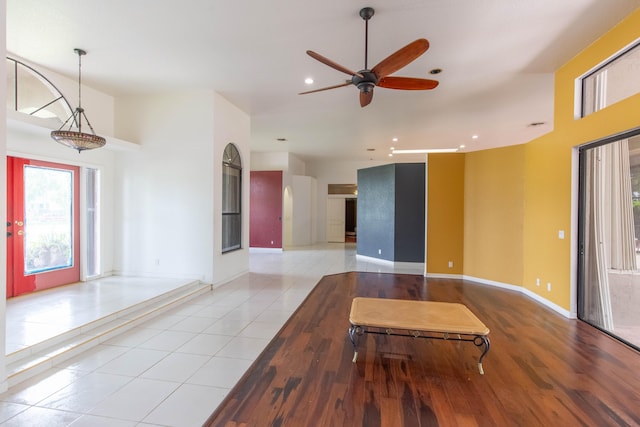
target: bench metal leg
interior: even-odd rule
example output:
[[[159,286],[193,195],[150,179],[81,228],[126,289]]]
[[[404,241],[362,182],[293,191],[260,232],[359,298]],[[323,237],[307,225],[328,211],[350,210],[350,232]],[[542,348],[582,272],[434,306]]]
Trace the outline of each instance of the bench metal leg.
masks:
[[[349,337],[352,343],[354,350],[354,356],[352,360],[353,364],[357,361],[358,351],[357,347],[358,345],[359,337],[363,334],[363,330],[364,329],[359,326],[355,325],[351,325],[348,331]]]
[[[483,352],[482,353],[479,359],[478,366],[480,374],[484,375],[484,372],[482,363],[483,359],[488,352],[490,347],[490,342],[488,337],[486,336],[476,336],[473,341],[476,346],[481,347],[479,346],[484,346]]]

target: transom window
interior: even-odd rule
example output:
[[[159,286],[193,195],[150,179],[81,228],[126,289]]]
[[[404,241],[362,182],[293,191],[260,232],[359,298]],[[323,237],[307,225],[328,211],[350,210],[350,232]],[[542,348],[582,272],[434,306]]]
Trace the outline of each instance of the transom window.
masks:
[[[236,147],[233,143],[229,143],[226,147],[223,154],[222,175],[222,251],[223,253],[233,251],[241,248],[242,211],[241,213],[242,164],[240,154]]]
[[[7,73],[7,108],[38,117],[55,120],[61,123],[72,114],[72,110],[68,102],[56,87],[45,77],[36,70],[21,62],[7,57],[6,61]]]
[[[581,117],[584,117],[640,92],[640,40],[623,50],[581,78]]]

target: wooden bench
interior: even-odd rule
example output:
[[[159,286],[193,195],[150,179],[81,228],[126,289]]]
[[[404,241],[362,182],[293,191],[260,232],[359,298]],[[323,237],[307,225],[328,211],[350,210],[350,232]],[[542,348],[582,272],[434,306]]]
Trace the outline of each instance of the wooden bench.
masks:
[[[488,338],[489,330],[464,304],[440,302],[356,297],[352,302],[349,320],[351,325],[348,332],[354,348],[353,363],[357,361],[359,337],[366,333],[425,338],[473,342],[478,347],[482,346],[483,350],[478,362],[479,374],[484,374],[482,362],[490,347],[490,342]]]

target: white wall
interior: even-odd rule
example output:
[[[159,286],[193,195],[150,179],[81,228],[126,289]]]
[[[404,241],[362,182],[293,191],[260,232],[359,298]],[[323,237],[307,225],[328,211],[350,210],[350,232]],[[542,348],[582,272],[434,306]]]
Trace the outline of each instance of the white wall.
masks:
[[[252,152],[251,157],[251,171],[273,171],[277,170],[296,175],[306,175],[306,166],[305,162],[295,155],[287,152]]]
[[[255,152],[251,154],[250,170],[255,171],[287,171],[289,167],[289,155],[285,152]]]
[[[287,171],[292,174],[297,175],[306,175],[306,163],[298,157],[288,152],[288,167]]]
[[[127,139],[137,139],[142,147],[139,151],[118,153],[116,165],[116,192],[119,196],[116,208],[116,248],[115,270],[118,274],[169,277],[181,277],[212,281],[213,261],[213,176],[214,168],[213,119],[213,92],[170,93],[118,98],[116,102],[116,123],[121,135]]]
[[[187,93],[171,93],[118,99],[116,121],[118,130],[124,138],[141,142],[142,149],[136,153],[124,153],[118,156],[118,189],[124,199],[116,214],[121,227],[117,244],[121,249],[117,262],[121,272],[127,274],[196,278],[212,284],[223,283],[248,270],[249,224],[249,176],[251,160],[249,145],[250,117],[219,95],[210,91]],[[227,143],[234,143],[240,152],[243,164],[243,218],[242,249],[224,254],[221,249],[222,197],[222,158]]]
[[[293,196],[292,215],[292,242],[293,246],[304,246],[314,243],[313,226],[316,219],[316,214],[314,207],[316,181],[313,177],[293,175],[292,178],[292,192]]]
[[[213,153],[214,214],[213,218],[214,258],[213,283],[218,284],[224,283],[245,272],[249,272],[249,228],[250,172],[251,159],[250,146],[250,120],[249,115],[240,110],[220,95],[216,93],[214,97],[214,108],[212,118],[214,124]],[[242,184],[242,249],[223,254],[221,251],[222,245],[220,234],[222,219],[222,199],[221,195],[222,181],[222,173],[221,169],[223,152],[228,143],[235,144],[240,153],[243,165]]]
[[[283,229],[282,246],[284,250],[293,246],[293,197],[292,190],[291,186],[286,186],[283,193],[283,214],[282,225]]]

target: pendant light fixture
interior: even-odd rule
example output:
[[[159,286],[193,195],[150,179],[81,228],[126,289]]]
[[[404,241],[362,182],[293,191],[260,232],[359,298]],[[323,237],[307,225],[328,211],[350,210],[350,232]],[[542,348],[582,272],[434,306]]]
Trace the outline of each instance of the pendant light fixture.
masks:
[[[73,113],[63,124],[59,130],[51,131],[51,137],[56,141],[64,145],[77,150],[80,154],[81,151],[103,147],[106,143],[105,138],[96,135],[94,130],[86,116],[85,112],[81,105],[81,56],[86,55],[86,51],[77,48],[73,50],[78,56],[78,84],[79,88],[78,93],[78,106]],[[82,132],[82,116],[91,130],[91,134]],[[62,129],[69,123],[68,131]],[[78,131],[72,130],[74,124]]]

